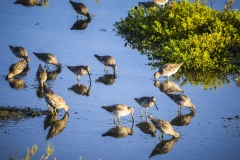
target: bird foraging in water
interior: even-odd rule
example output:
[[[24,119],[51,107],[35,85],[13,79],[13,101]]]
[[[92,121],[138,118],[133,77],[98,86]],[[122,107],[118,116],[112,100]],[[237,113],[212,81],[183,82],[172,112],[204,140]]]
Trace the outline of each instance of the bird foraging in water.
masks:
[[[158,77],[163,76],[167,76],[169,80],[169,77],[177,72],[179,68],[183,65],[183,62],[180,63],[176,64],[173,64],[169,63],[162,65],[164,66],[160,66],[159,71],[154,74],[155,81]]]
[[[191,101],[189,97],[183,94],[165,94],[167,95],[179,106],[178,109],[179,112],[181,110],[181,106],[185,106],[189,108],[193,111],[194,111],[196,107],[195,106]]]
[[[19,61],[22,57],[23,59],[27,57],[28,57],[28,53],[26,49],[20,46],[13,46],[9,45],[10,48],[13,53],[18,59]],[[29,60],[30,62],[30,57]]]
[[[114,115],[114,123],[116,120],[116,115],[118,118],[118,122],[120,122],[120,118],[121,116],[125,116],[129,114],[129,112],[132,116],[132,121],[134,121],[133,112],[134,114],[134,108],[132,107],[127,107],[126,105],[122,104],[114,104],[116,105],[106,106],[102,106],[101,108],[105,109],[107,111],[111,114]]]
[[[77,74],[77,80],[80,81],[80,76],[84,76],[84,75],[88,74],[90,81],[91,83],[90,71],[90,67],[88,66],[78,65],[80,66],[67,66],[70,71],[72,71],[76,76]]]
[[[42,87],[43,87],[43,83],[47,80],[47,72],[43,69],[41,64],[40,63],[36,74],[37,79],[39,82],[39,86]]]
[[[77,2],[75,2],[71,0],[68,2],[70,2],[73,8],[77,13],[77,17],[78,19],[78,14],[80,14],[82,19],[82,15],[86,16],[89,18],[91,18],[91,16],[89,12],[88,13],[88,9],[83,3]]]
[[[37,53],[33,52],[34,55],[40,60],[45,63],[45,67],[44,65],[45,69],[47,67],[48,69],[48,64],[52,64],[59,68],[61,68],[61,65],[58,61],[56,57],[57,56],[52,55],[54,54],[48,53]]]
[[[48,108],[51,108],[49,107],[50,105],[53,109],[52,114],[57,114],[57,109],[63,108],[67,113],[69,109],[69,108],[66,103],[64,99],[56,94],[50,89],[46,83],[43,83],[44,96],[45,100],[47,103]]]
[[[9,72],[7,76],[8,79],[12,78],[16,75],[20,74],[24,69],[25,66],[28,62],[30,58],[29,57],[25,57],[23,60],[19,61],[16,63],[12,64],[9,68]]]
[[[108,70],[107,69],[108,66],[112,67],[114,71],[114,75],[116,73],[117,67],[116,62],[115,64],[115,59],[111,56],[107,55],[103,56],[100,56],[96,54],[94,56],[105,66],[104,69],[104,70],[107,75]]]
[[[145,112],[147,115],[148,108],[153,107],[151,106],[155,105],[158,111],[158,108],[156,104],[156,99],[153,95],[152,97],[148,97],[134,98],[134,99],[141,107],[141,108],[140,112],[142,116],[142,108],[146,108],[146,112]]]
[[[160,131],[159,139],[161,138],[163,141],[163,134],[168,134],[175,137],[180,137],[179,134],[180,133],[175,132],[172,126],[168,121],[160,119],[157,119],[149,115],[148,117],[151,121],[155,127],[156,129]]]

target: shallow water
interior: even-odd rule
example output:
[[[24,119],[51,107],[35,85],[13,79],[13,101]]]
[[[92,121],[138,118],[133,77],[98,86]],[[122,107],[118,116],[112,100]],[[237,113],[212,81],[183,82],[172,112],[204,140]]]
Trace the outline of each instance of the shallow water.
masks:
[[[39,63],[43,64],[31,52],[49,52],[55,54],[62,65],[61,71],[54,72],[57,68],[50,66],[53,79],[46,81],[53,91],[65,99],[70,109],[65,129],[58,135],[46,140],[50,127],[44,130],[44,124],[45,116],[37,118],[23,120],[16,124],[12,123],[0,129],[0,159],[9,159],[9,153],[18,150],[17,157],[22,157],[25,153],[27,147],[37,144],[39,149],[33,159],[39,159],[44,152],[48,142],[52,142],[54,149],[53,157],[60,159],[79,159],[80,155],[84,159],[148,159],[156,145],[160,143],[158,136],[160,131],[156,131],[156,137],[144,133],[135,125],[147,119],[140,117],[140,107],[133,99],[144,96],[156,96],[159,110],[154,107],[149,109],[148,114],[158,118],[162,118],[170,121],[178,115],[176,104],[170,100],[167,96],[154,86],[153,75],[155,71],[151,70],[146,56],[142,56],[136,51],[124,46],[124,41],[112,31],[114,22],[126,16],[128,9],[138,4],[136,0],[126,3],[119,0],[112,1],[108,0],[97,3],[93,1],[84,1],[93,17],[85,30],[70,30],[76,21],[76,14],[68,1],[62,1],[50,0],[48,8],[41,6],[26,7],[21,5],[12,4],[15,1],[0,1],[1,22],[0,41],[1,54],[0,65],[0,106],[36,107],[43,109],[47,109],[45,100],[41,96],[35,76]],[[240,111],[239,104],[240,89],[236,86],[234,81],[230,81],[230,87],[226,84],[214,91],[202,89],[202,86],[194,86],[188,84],[181,87],[179,82],[173,82],[180,86],[196,106],[195,115],[187,126],[174,126],[174,128],[181,136],[177,142],[172,141],[173,148],[167,154],[155,155],[150,159],[173,159],[181,157],[181,159],[235,159],[240,156],[239,149],[240,137],[239,119],[227,120],[228,117],[239,116]],[[29,65],[30,69],[25,76],[20,76],[21,80],[25,82],[27,88],[15,89],[5,79],[9,66],[18,60],[10,51],[9,45],[26,47],[31,60]],[[116,128],[111,115],[100,107],[104,105],[111,105],[121,103],[134,107],[135,124],[132,124],[130,115],[121,118],[121,125],[129,128],[133,127],[134,133],[123,138],[102,137],[109,129]],[[95,54],[103,55],[108,54],[114,56],[118,66],[117,75],[112,84],[106,85],[100,82],[95,82],[99,77],[104,76],[104,67],[93,55]],[[83,76],[80,80],[83,87],[91,88],[87,95],[78,94],[68,89],[78,83],[74,74],[65,65],[89,65],[91,69],[91,75],[92,81],[90,85],[88,76]],[[190,110],[183,106],[182,115],[190,114]],[[58,117],[60,120],[64,115],[64,111],[61,110]],[[164,140],[171,140],[170,135],[164,135]],[[158,81],[165,81],[164,77]],[[113,73],[110,67],[108,72]]]

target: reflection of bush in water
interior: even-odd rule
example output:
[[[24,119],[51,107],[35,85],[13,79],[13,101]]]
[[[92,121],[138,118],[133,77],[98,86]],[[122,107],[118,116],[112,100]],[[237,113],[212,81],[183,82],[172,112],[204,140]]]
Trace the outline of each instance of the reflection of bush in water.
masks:
[[[156,64],[172,63],[185,62],[181,68],[188,70],[183,77],[184,77],[183,84],[187,81],[194,85],[202,84],[205,89],[219,87],[228,82],[227,76],[233,77],[232,73],[239,73],[240,69],[235,62],[240,62],[240,34],[239,30],[240,24],[240,13],[236,10],[229,10],[222,12],[214,10],[197,0],[193,3],[191,3],[186,0],[184,1],[173,2],[162,9],[155,7],[146,8],[139,6],[131,9],[128,13],[127,17],[115,23],[115,26],[118,34],[128,42],[124,43],[146,55],[153,61],[149,64],[156,68]]]

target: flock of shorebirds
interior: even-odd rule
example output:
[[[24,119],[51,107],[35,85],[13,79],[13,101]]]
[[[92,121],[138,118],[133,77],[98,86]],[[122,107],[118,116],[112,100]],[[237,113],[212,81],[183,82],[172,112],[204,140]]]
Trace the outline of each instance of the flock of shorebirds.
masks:
[[[36,73],[36,77],[38,81],[44,92],[44,97],[48,107],[52,112],[53,115],[57,115],[57,110],[62,108],[68,113],[69,109],[64,99],[52,91],[45,82],[47,79],[47,73],[46,71],[49,67],[49,65],[53,65],[61,69],[61,65],[53,54],[49,53],[32,53],[41,61],[45,63],[44,69],[40,63]],[[171,135],[175,137],[179,137],[179,133],[175,132],[172,126],[168,121],[161,119],[154,118],[153,116],[147,115],[148,109],[155,105],[157,110],[156,99],[154,96],[149,97],[145,96],[140,98],[133,98],[141,107],[140,112],[142,116],[142,108],[146,108],[145,115],[150,119],[153,124],[160,132],[159,139],[162,138],[163,140],[163,134],[167,134]],[[20,46],[13,46],[9,45],[10,48],[14,55],[18,58],[18,62],[13,64],[9,68],[9,72],[6,78],[10,79],[19,74],[23,71],[24,67],[29,64],[30,58],[28,57],[28,53],[26,49]],[[114,116],[114,121],[116,121],[116,117],[118,117],[118,122],[120,122],[120,117],[132,114],[132,121],[134,121],[134,117],[133,115],[134,111],[134,107],[129,107],[123,104],[116,104],[108,106],[100,107],[107,111]],[[155,82],[159,76],[166,76],[168,80],[170,76],[176,73],[183,64],[183,62],[176,64],[167,63],[161,66],[158,71],[154,75]],[[166,95],[172,99],[178,106],[178,110],[180,112],[181,106],[189,107],[193,112],[195,109],[195,105],[191,101],[189,97],[183,94],[174,94],[166,92]],[[108,74],[108,67],[112,67],[115,76],[117,67],[114,57],[107,55],[103,56],[93,55],[105,66],[104,69],[105,73]],[[77,65],[79,66],[67,66],[67,68],[77,76],[77,80],[80,81],[80,76],[88,75],[91,83],[90,66]],[[86,6],[81,3],[74,2],[70,0],[70,2],[77,14],[83,15],[88,17],[91,17]]]

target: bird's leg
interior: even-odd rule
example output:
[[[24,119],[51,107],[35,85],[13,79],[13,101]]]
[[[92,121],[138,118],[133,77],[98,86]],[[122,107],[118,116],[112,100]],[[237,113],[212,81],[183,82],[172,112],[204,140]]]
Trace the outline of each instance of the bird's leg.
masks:
[[[116,122],[116,116],[114,116],[114,122]]]
[[[141,107],[140,114],[142,117],[142,109]]]
[[[77,78],[78,81],[80,81],[80,75],[78,75]]]
[[[148,114],[148,109],[147,107],[145,113],[147,117]]]
[[[106,67],[105,65],[104,70],[107,75],[108,69],[107,71],[107,66]]]
[[[118,122],[120,122],[120,115],[118,118]]]
[[[182,111],[181,110],[181,106],[178,106],[178,112]]]
[[[161,131],[159,135],[159,140],[162,141],[163,139],[163,135]]]

